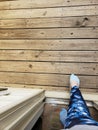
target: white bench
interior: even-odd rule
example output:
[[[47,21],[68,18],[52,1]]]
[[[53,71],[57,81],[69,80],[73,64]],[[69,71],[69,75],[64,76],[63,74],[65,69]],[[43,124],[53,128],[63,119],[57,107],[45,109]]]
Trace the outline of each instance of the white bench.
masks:
[[[41,115],[43,111],[44,107],[44,103],[43,101],[45,97],[44,90],[38,89],[32,89],[16,88],[9,88],[10,95],[0,96],[0,129],[5,130],[15,130],[13,129],[22,130],[30,130],[34,125],[37,120]]]
[[[63,91],[64,92],[56,91],[45,91],[41,89],[37,89],[13,88],[9,88],[10,95],[0,96],[0,130],[30,130],[34,125],[38,119],[41,115],[44,109],[44,103],[43,101],[45,98],[46,96],[46,104],[47,102],[51,103],[64,104],[62,103],[66,103],[62,101],[70,98],[69,92]],[[91,95],[91,93],[83,93],[83,95],[86,101],[90,101],[89,102],[88,106],[89,105],[96,108],[98,111],[98,97],[97,92],[95,95],[95,93]]]

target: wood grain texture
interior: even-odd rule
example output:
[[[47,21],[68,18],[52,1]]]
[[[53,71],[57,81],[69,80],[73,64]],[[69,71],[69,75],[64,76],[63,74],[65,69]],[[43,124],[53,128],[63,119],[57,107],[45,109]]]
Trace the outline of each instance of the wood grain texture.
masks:
[[[0,0],[0,2],[4,2],[13,1],[15,0]]]
[[[54,51],[52,50],[58,51],[56,50],[65,51],[63,50],[67,51],[65,50],[69,51],[67,50],[72,51],[79,51],[77,50],[86,51],[91,51],[96,50],[97,52],[98,48],[98,39],[62,39],[58,40],[60,39],[42,40],[26,40],[22,39],[24,40],[0,40],[0,49],[5,49],[3,50],[7,49],[5,50],[9,49],[16,50],[20,49],[23,50],[21,49],[26,50],[43,50],[43,51],[47,50]]]
[[[57,18],[39,18],[41,19],[37,18],[33,19],[34,18],[24,19],[12,19],[4,20],[0,20],[0,28],[50,28],[65,27],[76,27],[74,28],[81,27],[98,27],[98,16],[83,16],[79,17],[73,17]]]
[[[58,96],[58,99],[62,99],[60,98],[64,99],[67,99],[67,102],[69,98],[70,100],[70,93],[65,91],[61,92],[51,91],[46,91],[45,93],[46,97],[50,98],[54,98],[55,99],[56,97],[56,100]],[[93,103],[98,101],[98,97],[97,93],[92,93],[92,94],[88,92],[84,92],[86,93],[82,93],[82,94],[84,98],[87,102],[86,102],[88,106],[93,106]],[[48,100],[49,100],[49,99],[48,98]],[[60,101],[58,101],[58,102],[59,102]],[[92,102],[89,102],[90,101]]]
[[[67,38],[98,38],[98,28],[87,28],[89,29],[83,28],[58,28],[54,29],[0,29],[0,39],[55,39],[64,38],[62,39]]]
[[[49,17],[51,18],[54,17],[59,17],[74,16],[85,16],[94,15],[94,16],[98,15],[98,7],[97,5],[93,5],[91,6],[85,6],[69,7],[53,8],[32,9],[27,9],[26,11],[26,9],[10,10],[0,10],[0,19],[9,19],[24,18],[40,18],[44,17],[42,18],[47,17],[45,18]]]
[[[21,84],[15,83],[17,84],[5,83],[0,83],[0,86],[4,87],[8,87],[19,88],[17,87],[22,88],[31,88],[42,89],[52,91],[58,91],[56,92],[64,91],[64,90],[68,92],[69,92],[69,87],[67,86],[61,87],[63,86],[52,86],[48,85],[50,86],[46,85],[45,86],[43,85],[35,85],[31,84],[33,85]],[[83,92],[97,93],[98,91],[97,87],[96,89],[94,88],[88,88],[84,87],[83,89],[82,87],[79,89]]]
[[[67,63],[51,62],[29,62],[13,61],[0,61],[0,71],[3,72],[17,72],[26,73],[24,72],[29,73],[37,73],[52,74],[69,74],[73,73],[81,75],[98,75],[98,63],[94,64],[96,63]]]
[[[44,85],[49,86],[60,86],[62,87],[69,86],[69,75],[52,74],[39,74],[23,73],[18,73],[0,72],[0,83],[5,83],[16,84],[14,83],[23,84],[39,85],[44,86],[42,85],[46,86]],[[81,84],[80,89],[81,87],[84,88],[88,89],[90,88],[97,89],[97,85],[96,85],[98,78],[98,76],[79,76],[79,77],[81,80]]]
[[[6,86],[8,85],[18,87],[16,86],[23,87],[42,88],[48,90],[55,90],[57,91],[64,90],[68,91],[69,87],[69,77],[72,72],[78,75],[81,81],[80,89],[84,91],[98,92],[98,10],[98,0],[88,0],[84,1],[80,0],[48,0],[50,1],[44,0],[16,0],[14,1],[4,1],[0,2],[0,85]]]
[[[88,0],[84,1],[80,0],[73,0],[75,1],[71,0],[70,1],[66,0],[49,0],[47,3],[47,0],[40,0],[42,1],[38,0],[37,1],[35,0],[31,1],[33,0],[27,0],[29,1],[25,0],[21,0],[13,1],[8,2],[7,0],[2,0],[2,2],[0,4],[0,9],[4,10],[5,9],[18,9],[22,8],[20,9],[25,8],[37,8],[50,7],[54,7],[67,6],[65,7],[70,6],[74,6],[89,5],[93,5],[94,3],[94,5],[98,4],[98,1],[96,0]]]
[[[98,62],[98,51],[36,51],[28,50],[30,51],[22,50],[0,50],[0,60],[18,60],[25,61],[23,60],[27,61],[25,60],[30,61],[51,61],[66,62],[86,62],[90,63],[91,62],[96,62],[94,63]]]

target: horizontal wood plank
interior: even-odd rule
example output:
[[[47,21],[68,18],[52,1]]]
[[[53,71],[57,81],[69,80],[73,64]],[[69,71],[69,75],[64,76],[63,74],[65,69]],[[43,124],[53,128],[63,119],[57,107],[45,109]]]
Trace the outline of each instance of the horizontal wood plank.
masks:
[[[0,49],[11,49],[15,50],[13,49],[19,50],[17,49],[32,50],[30,49],[35,50],[59,50],[63,51],[65,50],[69,51],[67,50],[84,50],[82,51],[87,50],[85,51],[89,50],[87,51],[94,50],[98,50],[98,39],[71,39],[73,40],[69,39],[70,40],[66,39],[62,39],[58,40],[0,40]]]
[[[70,90],[66,87],[61,87],[57,86],[59,87],[50,86],[46,86],[42,85],[44,86],[37,85],[33,85],[19,84],[18,83],[16,84],[4,83],[0,83],[0,86],[4,87],[8,87],[19,88],[17,87],[22,88],[31,88],[38,89],[51,90],[57,90],[55,91],[62,90]],[[92,89],[91,88],[91,90],[92,90]],[[95,92],[95,89],[94,90]]]
[[[57,86],[61,86],[61,87],[65,86],[69,86],[69,75],[65,75],[49,74],[38,74],[22,73],[18,73],[0,72],[0,83],[8,83],[12,84],[16,83],[21,84],[27,84],[40,85],[44,85]],[[82,86],[82,88],[86,87],[87,88],[94,88],[92,89],[96,88],[97,90],[96,82],[97,84],[98,76],[79,76],[79,77],[81,80],[81,84],[80,89]]]
[[[22,72],[26,73],[24,72],[33,73],[48,73],[53,74],[51,73],[60,74],[70,74],[72,73],[84,75],[98,75],[98,63],[64,63],[48,62],[29,62],[13,61],[0,61],[0,71],[13,72]]]
[[[36,51],[28,50],[30,51],[22,50],[0,50],[0,60],[19,60],[24,61],[22,60],[29,61],[52,61],[67,62],[98,62],[98,51]]]
[[[15,0],[0,0],[0,2],[4,2],[13,1]]]
[[[18,84],[3,83],[0,83],[0,86],[5,87],[12,87],[15,88],[15,87],[19,88],[17,87],[22,88],[30,88],[39,89],[50,90],[54,91],[52,90],[59,92],[60,91],[64,91],[64,90],[69,92],[69,87],[63,86],[65,87],[58,86],[54,87],[56,86],[47,86],[41,85],[43,86],[39,85],[34,85],[20,84],[16,83]],[[94,93],[92,92],[97,93],[98,91],[98,89],[93,88],[95,89],[91,88],[84,88],[86,87],[82,88],[81,86],[80,90],[83,92],[87,92]]]
[[[84,28],[58,28],[54,29],[16,29],[18,30],[14,29],[1,29],[0,32],[0,39],[50,39],[65,38],[98,38],[98,28],[86,28],[88,29]]]
[[[50,28],[50,27],[52,28],[56,27],[54,28],[59,27],[94,27],[98,26],[98,16],[83,16],[81,17],[74,17],[58,18],[42,18],[38,19],[40,18],[30,19],[16,19],[0,20],[0,28]]]
[[[93,1],[89,0],[84,0],[86,1],[78,0],[73,0],[75,1],[71,0],[70,1],[66,0],[49,0],[47,3],[47,0],[40,0],[42,1],[38,0],[37,1],[35,0],[27,0],[29,1],[25,0],[20,0],[9,2],[6,1],[5,3],[5,0],[2,0],[2,2],[0,2],[0,9],[3,9],[1,10],[6,9],[18,9],[22,8],[20,9],[25,8],[38,8],[49,7],[53,7],[68,6],[75,6],[79,5],[77,6],[81,5],[79,6],[84,5],[89,5],[98,4],[98,1],[96,0],[91,0]]]
[[[20,18],[39,18],[44,17],[42,18],[47,17],[45,18],[50,17],[59,17],[74,16],[81,16],[96,15],[94,16],[98,15],[98,7],[97,5],[93,5],[91,6],[86,6],[70,7],[66,7],[56,8],[52,8],[36,9],[29,9],[25,10],[27,9],[10,10],[0,10],[0,19],[11,19],[15,18],[13,19]]]

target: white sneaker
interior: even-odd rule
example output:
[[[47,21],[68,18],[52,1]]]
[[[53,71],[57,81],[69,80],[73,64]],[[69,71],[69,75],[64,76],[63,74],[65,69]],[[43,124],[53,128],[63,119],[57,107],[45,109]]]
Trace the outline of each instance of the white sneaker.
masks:
[[[79,76],[77,76],[73,74],[71,74],[70,79],[70,83],[71,87],[77,86],[78,88],[80,84],[80,81],[78,77]]]

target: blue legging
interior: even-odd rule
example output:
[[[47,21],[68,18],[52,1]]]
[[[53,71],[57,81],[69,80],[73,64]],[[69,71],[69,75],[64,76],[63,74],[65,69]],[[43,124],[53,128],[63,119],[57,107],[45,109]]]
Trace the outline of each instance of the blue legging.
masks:
[[[95,121],[91,116],[88,108],[85,102],[79,89],[77,86],[74,86],[71,90],[71,94],[69,106],[66,120],[65,121],[65,128],[69,128],[75,125],[79,125],[83,124],[88,125],[93,125],[98,126],[98,122]]]

